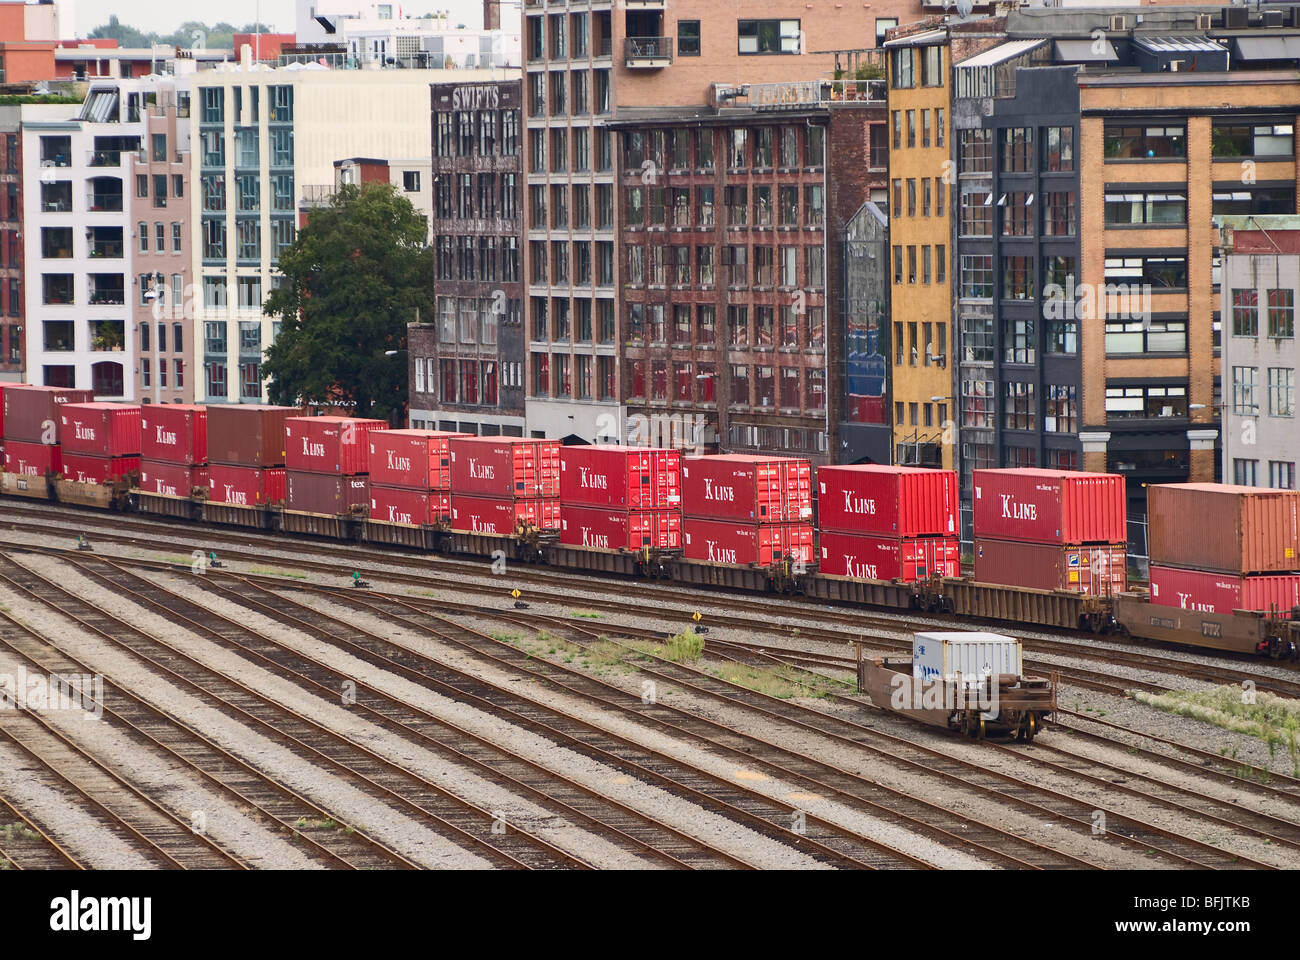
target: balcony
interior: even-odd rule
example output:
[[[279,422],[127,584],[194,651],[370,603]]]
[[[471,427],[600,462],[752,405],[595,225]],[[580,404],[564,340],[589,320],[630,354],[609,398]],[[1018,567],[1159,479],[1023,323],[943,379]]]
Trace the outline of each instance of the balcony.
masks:
[[[91,167],[119,167],[122,163],[122,150],[92,150],[87,152],[87,164]]]
[[[625,39],[625,67],[633,69],[660,69],[671,65],[673,61],[673,37],[630,37]]]
[[[123,193],[99,192],[92,192],[87,194],[87,209],[92,212],[121,212],[123,208]]]
[[[125,289],[123,279],[120,275],[110,274],[91,274],[89,288],[89,302],[93,305],[123,305],[125,301]]]
[[[666,0],[624,0],[624,6],[629,10],[666,10]]]

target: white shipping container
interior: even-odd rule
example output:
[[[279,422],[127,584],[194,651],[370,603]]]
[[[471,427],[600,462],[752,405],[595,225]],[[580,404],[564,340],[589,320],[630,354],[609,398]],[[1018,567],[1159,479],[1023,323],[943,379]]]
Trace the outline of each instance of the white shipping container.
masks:
[[[954,679],[958,672],[973,683],[982,682],[984,676],[1000,674],[1022,675],[1022,655],[1021,642],[1017,639],[993,633],[972,631],[968,632],[919,632],[914,635],[913,676],[924,680],[935,678]]]

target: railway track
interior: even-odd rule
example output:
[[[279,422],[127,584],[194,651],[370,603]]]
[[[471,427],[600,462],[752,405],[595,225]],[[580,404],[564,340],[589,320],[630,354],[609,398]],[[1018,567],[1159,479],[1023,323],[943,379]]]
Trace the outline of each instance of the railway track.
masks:
[[[158,710],[129,689],[106,680],[100,706],[107,721],[131,736],[132,740],[154,754],[177,762],[198,780],[212,786],[239,809],[271,830],[291,836],[301,849],[324,867],[353,869],[410,869],[415,865],[342,818],[318,806],[300,793],[276,782],[220,744],[202,735],[180,718]],[[92,674],[93,668],[7,614],[0,614],[0,650],[28,665],[29,669],[48,674]]]
[[[33,869],[67,869],[84,870],[87,866],[39,825],[0,794],[0,868],[20,870]]]
[[[942,839],[967,845],[978,838],[984,838],[984,854],[1011,866],[1089,866],[1086,862],[1045,848],[977,821],[956,817],[942,808],[899,793],[890,797],[887,788],[845,770],[795,754],[771,742],[659,703],[648,709],[628,706],[619,701],[629,699],[625,691],[582,673],[539,662],[513,646],[436,618],[436,625],[422,624],[416,618],[426,615],[403,600],[381,595],[358,597],[346,593],[339,598],[352,605],[360,605],[443,640],[452,639],[457,645],[499,664],[549,681],[560,687],[643,718],[649,714],[676,738],[690,737],[716,750],[725,751],[786,781],[793,779],[802,787],[858,804],[873,803],[873,812],[908,817],[897,805],[910,803],[911,817],[896,822],[934,837],[936,824],[949,823],[953,827]],[[495,619],[527,625],[527,618],[506,615]],[[449,639],[448,627],[462,631]],[[561,679],[548,672],[554,669],[564,672]],[[1008,844],[1018,853],[1009,855]]]
[[[678,612],[686,619],[699,606],[735,610],[739,615],[709,613],[707,624],[790,638],[795,627],[760,618],[763,611],[781,619],[804,613],[820,624],[844,626],[839,632],[826,626],[797,628],[800,640],[821,639],[834,643],[862,636],[864,630],[907,631],[906,615],[891,617],[835,609],[785,598],[776,602],[759,597],[668,586],[656,581],[634,581],[551,572],[517,563],[511,567],[510,584],[528,587],[552,587],[572,591],[593,592],[595,583],[608,584],[612,590],[633,582],[639,585],[635,598],[620,594],[610,598],[570,593],[561,596],[525,591],[529,600],[567,605],[579,604],[595,610],[626,613],[633,602],[661,617],[665,601],[684,604]],[[1072,637],[1064,634],[1058,641],[1022,640],[1026,652],[1064,657],[1223,684],[1254,683],[1257,690],[1300,699],[1300,681],[1271,677],[1225,665],[1207,665],[1177,656],[1097,647],[1098,637],[1082,633]],[[326,540],[297,540],[344,562],[338,563],[311,561],[312,570],[344,577],[373,565],[399,566],[408,561],[418,568],[400,575],[404,582],[435,589],[446,584],[445,578],[427,576],[417,570],[469,571],[484,564],[398,549],[376,551]],[[1039,661],[1026,661],[1027,666],[1059,674],[1083,687],[1122,696],[1129,688],[1165,693],[1171,687],[1139,680],[1119,681],[1102,671],[1054,666]],[[202,529],[204,548],[221,543],[226,558],[264,564],[286,563],[285,558],[247,552],[250,541],[270,539],[270,535],[256,531],[233,533]],[[176,526],[155,521],[132,520],[114,523],[113,527],[156,534],[148,540],[109,531],[96,531],[95,538],[157,549],[157,530],[176,531]],[[499,597],[505,590],[496,584],[457,581],[457,590],[482,596]],[[47,507],[38,512],[63,523],[69,536],[81,531],[63,517],[84,515]],[[870,638],[883,648],[903,650],[909,642],[876,634]],[[16,529],[42,530],[42,524],[18,523]],[[943,615],[917,613],[918,617],[945,622]],[[30,517],[29,511],[10,508],[17,516]],[[0,520],[5,516],[5,504],[0,504]]]
[[[5,556],[0,559],[0,583],[66,617],[91,634],[132,655],[160,675],[201,695],[203,699],[309,762],[342,777],[381,804],[402,812],[496,866],[518,868],[565,867],[587,868],[591,865],[520,828],[493,833],[494,816],[369,749],[352,741],[299,712],[268,700],[259,692],[228,675],[207,666],[177,647],[97,607]]]

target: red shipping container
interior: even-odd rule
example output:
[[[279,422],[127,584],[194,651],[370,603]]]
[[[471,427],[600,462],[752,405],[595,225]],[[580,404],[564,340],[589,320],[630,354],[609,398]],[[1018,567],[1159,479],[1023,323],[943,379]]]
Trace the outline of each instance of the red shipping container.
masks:
[[[284,467],[261,467],[213,463],[209,467],[208,499],[212,502],[243,506],[257,506],[284,501],[286,494],[286,480]]]
[[[369,519],[374,522],[407,526],[425,526],[448,522],[451,516],[450,495],[444,491],[432,491],[403,487],[381,486],[372,483],[370,487],[370,506]]]
[[[272,466],[283,466],[285,462],[284,423],[287,418],[301,413],[297,408],[246,404],[209,404],[207,408],[207,433],[209,462],[253,467]]]
[[[286,484],[285,509],[292,512],[307,513],[328,516],[339,516],[354,513],[354,507],[362,508],[363,512],[369,509],[370,499],[368,477],[298,471],[286,469]]]
[[[911,582],[928,579],[935,572],[945,577],[960,577],[960,543],[957,537],[898,537],[866,535],[822,530],[820,534],[819,572],[831,576],[862,579]]]
[[[682,463],[682,505],[685,516],[768,522],[810,520],[812,516],[811,468],[808,460],[732,454],[685,458]]]
[[[683,557],[725,565],[769,565],[789,556],[796,561],[810,563],[814,560],[813,528],[810,524],[796,523],[714,521],[687,517],[683,522]]]
[[[818,521],[821,530],[869,533],[905,537],[957,534],[959,504],[956,472],[948,470],[879,465],[822,466],[817,471]]]
[[[407,429],[371,431],[367,436],[368,454],[368,470],[372,483],[390,487],[400,487],[418,490],[449,490],[451,485],[449,440],[454,437],[465,437],[471,435],[457,432]]]
[[[387,430],[387,423],[381,420],[330,416],[313,417],[288,417],[285,422],[285,464],[287,469],[317,473],[353,475],[366,474],[369,468],[369,454],[368,435],[373,430]]]
[[[1235,610],[1270,611],[1276,610],[1280,616],[1290,617],[1294,607],[1300,606],[1300,573],[1246,575],[1228,574],[1151,565],[1149,571],[1151,603],[1200,612],[1225,614]]]
[[[160,404],[144,406],[141,413],[141,455],[144,460],[180,464],[202,464],[208,461],[207,408],[201,405],[183,404]]]
[[[1098,596],[1108,596],[1127,590],[1127,549],[1124,543],[1085,546],[1050,544],[980,538],[975,538],[975,581],[1045,590],[1066,590]]]
[[[609,506],[635,510],[680,508],[681,499],[681,456],[678,450],[597,444],[561,447],[560,499],[563,503],[601,507]]]
[[[493,437],[459,437],[450,439],[451,473],[451,490],[457,494],[495,498],[558,498],[560,491],[560,443],[551,440]]]
[[[576,506],[562,503],[560,543],[592,549],[618,551],[622,550],[637,551],[647,547],[654,549],[680,549],[682,516],[675,510],[643,510],[623,511],[597,507]]]
[[[194,489],[209,486],[208,466],[202,465],[192,465],[158,461],[141,460],[138,488],[143,493],[165,496],[187,498],[191,496]]]
[[[4,468],[5,472],[28,476],[44,476],[48,473],[59,473],[62,468],[61,448],[56,445],[51,445],[6,439],[4,447]]]
[[[523,520],[541,529],[559,530],[561,523],[561,508],[559,498],[531,499],[473,497],[454,493],[451,497],[451,526],[454,531],[503,535],[515,534],[517,520]]]
[[[100,484],[124,479],[129,473],[139,473],[141,461],[139,455],[109,457],[80,453],[72,453],[64,450],[62,457],[62,475],[65,480],[81,483]]]
[[[1292,572],[1300,570],[1300,491],[1205,483],[1153,485],[1147,488],[1149,528],[1148,551],[1152,563],[1232,573]]]
[[[60,442],[61,430],[60,410],[64,404],[94,402],[94,394],[89,390],[18,384],[7,384],[3,394],[5,437],[31,443],[56,444]]]
[[[65,453],[81,453],[104,457],[139,456],[141,451],[141,409],[140,405],[100,402],[86,403],[71,403],[63,405],[60,411],[62,446]]]
[[[1125,478],[1121,475],[1029,468],[987,469],[973,471],[973,524],[976,537],[1060,544],[1115,543],[1127,541]]]

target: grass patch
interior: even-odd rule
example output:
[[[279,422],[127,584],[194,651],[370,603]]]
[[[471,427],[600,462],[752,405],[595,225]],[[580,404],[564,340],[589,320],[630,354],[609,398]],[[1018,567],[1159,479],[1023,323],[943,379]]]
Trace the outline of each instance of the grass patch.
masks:
[[[255,575],[274,576],[306,580],[308,575],[302,572],[270,567],[255,567],[250,569],[249,573]]]
[[[703,637],[689,628],[684,632],[677,634],[665,641],[661,654],[664,658],[674,662],[693,662],[698,660],[702,654],[705,642]]]
[[[493,633],[489,635],[496,641],[513,645],[523,639],[523,634],[515,633]]]
[[[190,567],[194,561],[189,557],[180,557],[167,555],[156,558],[162,562],[181,566]]]
[[[842,691],[843,687],[850,685],[838,680],[785,665],[770,667],[762,667],[732,663],[710,670],[715,676],[756,692],[782,699],[798,697],[828,698]]]
[[[1194,718],[1237,733],[1258,738],[1266,743],[1271,758],[1276,758],[1279,747],[1285,750],[1292,763],[1294,776],[1300,776],[1300,701],[1263,692],[1255,693],[1254,703],[1243,703],[1243,691],[1238,685],[1228,685],[1204,692],[1176,691],[1156,696],[1142,691],[1130,691],[1130,695],[1140,702],[1169,713]],[[1234,760],[1237,752],[1235,748],[1231,751]]]
[[[334,820],[329,818],[323,819],[309,819],[301,816],[295,823],[295,827],[299,830],[306,829],[316,829],[333,830],[338,828],[338,823]]]
[[[587,610],[573,610],[570,614],[571,616],[576,618],[599,619],[604,619],[605,615],[599,612]]]

